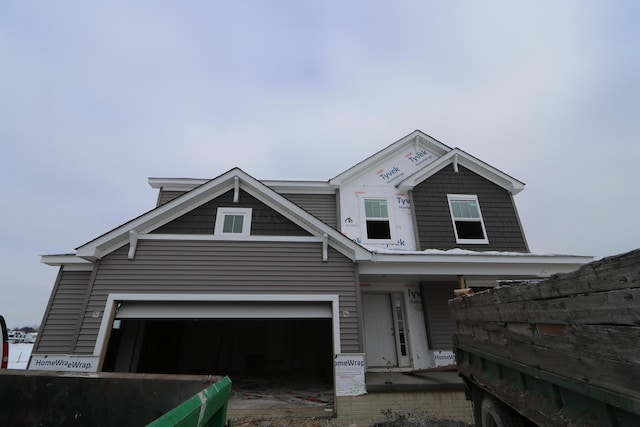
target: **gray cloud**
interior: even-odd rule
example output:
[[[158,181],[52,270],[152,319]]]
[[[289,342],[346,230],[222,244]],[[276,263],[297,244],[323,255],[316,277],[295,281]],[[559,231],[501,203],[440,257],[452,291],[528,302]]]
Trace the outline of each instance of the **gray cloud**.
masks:
[[[453,147],[458,147],[529,184],[516,200],[532,251],[540,253],[565,253],[604,256],[636,248],[640,237],[639,200],[632,186],[638,181],[640,96],[637,17],[640,7],[634,2],[538,2],[534,4],[459,1],[449,2],[346,3],[342,2],[196,2],[189,5],[153,2],[88,4],[73,2],[3,4],[0,8],[0,136],[3,146],[0,174],[3,184],[0,233],[0,311],[12,327],[40,322],[57,271],[39,264],[39,254],[64,253],[153,207],[155,195],[145,182],[148,176],[213,177],[237,165],[259,179],[328,179],[417,128]]]

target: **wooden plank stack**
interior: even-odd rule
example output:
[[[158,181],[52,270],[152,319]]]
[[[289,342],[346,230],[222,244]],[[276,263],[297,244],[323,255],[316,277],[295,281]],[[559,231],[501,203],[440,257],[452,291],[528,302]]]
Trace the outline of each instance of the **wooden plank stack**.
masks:
[[[511,284],[452,300],[449,304],[453,318],[456,322],[458,343],[502,358],[553,373],[592,386],[603,388],[636,399],[640,399],[640,249],[624,254],[606,258],[586,265],[574,272],[552,276],[544,282]]]

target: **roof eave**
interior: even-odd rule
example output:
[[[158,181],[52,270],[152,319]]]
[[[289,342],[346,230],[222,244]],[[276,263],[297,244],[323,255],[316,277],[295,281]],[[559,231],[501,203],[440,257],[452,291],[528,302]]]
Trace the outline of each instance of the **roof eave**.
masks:
[[[280,195],[274,190],[244,172],[237,167],[228,172],[203,184],[183,195],[162,205],[76,249],[77,256],[90,260],[96,260],[129,243],[129,233],[133,231],[140,234],[147,233],[161,226],[182,215],[191,209],[235,187],[235,179],[239,177],[239,184],[241,188],[287,217],[293,217],[297,223],[312,234],[319,236],[326,234],[331,240],[330,244],[346,256],[355,261],[370,259],[372,254],[366,249],[346,237],[335,229],[325,224],[301,208]]]
[[[398,189],[405,192],[411,190],[416,186],[446,167],[451,164],[460,165],[485,178],[515,195],[524,189],[525,185],[524,183],[479,160],[465,152],[457,148],[455,148],[423,169],[408,177],[397,185]]]
[[[477,254],[384,254],[374,253],[371,262],[363,262],[359,263],[360,274],[367,275],[459,275],[503,277],[547,277],[553,274],[570,272],[592,261],[593,257],[588,256],[568,255],[502,254],[495,255]]]

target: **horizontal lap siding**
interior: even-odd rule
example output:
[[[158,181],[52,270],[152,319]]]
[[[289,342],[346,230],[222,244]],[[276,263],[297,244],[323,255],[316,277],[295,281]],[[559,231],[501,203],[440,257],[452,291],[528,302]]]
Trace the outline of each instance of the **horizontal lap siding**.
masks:
[[[286,198],[308,212],[332,227],[337,228],[337,203],[335,194],[282,194]],[[158,206],[164,204],[186,193],[181,191],[170,191],[162,190],[159,195],[158,202]],[[233,201],[227,198],[226,202],[229,203]]]
[[[159,193],[159,195],[157,205],[158,206],[162,205],[186,193],[183,191],[170,191],[162,189],[161,189]]]
[[[73,337],[79,320],[82,316],[81,312],[92,271],[63,271],[52,297],[49,310],[43,323],[37,348],[34,349],[34,353],[68,353],[71,349]]]
[[[104,258],[96,276],[91,297],[76,349],[77,353],[92,353],[100,321],[91,317],[92,311],[103,311],[109,293],[209,293],[232,294],[338,294],[340,299],[340,311],[350,311],[350,318],[340,318],[343,352],[359,352],[355,278],[355,267],[353,262],[330,247],[328,262],[322,262],[322,244],[317,242],[231,242],[209,241],[149,241],[141,240],[138,245],[134,261],[127,259],[128,245]]]
[[[418,230],[420,249],[445,249],[460,248],[482,251],[501,251],[528,252],[512,198],[508,191],[486,179],[459,165],[459,172],[455,173],[452,166],[448,166],[415,187],[411,194]],[[456,241],[448,203],[447,194],[460,194],[477,195],[488,238],[490,244],[458,244]]]
[[[288,219],[244,191],[240,192],[239,203],[233,203],[233,191],[230,191],[186,213],[182,216],[157,229],[152,233],[194,234],[213,234],[216,218],[217,209],[221,207],[246,208],[252,208],[251,235],[305,236],[310,234]]]
[[[297,205],[332,227],[337,229],[337,209],[336,194],[284,194],[285,197]]]

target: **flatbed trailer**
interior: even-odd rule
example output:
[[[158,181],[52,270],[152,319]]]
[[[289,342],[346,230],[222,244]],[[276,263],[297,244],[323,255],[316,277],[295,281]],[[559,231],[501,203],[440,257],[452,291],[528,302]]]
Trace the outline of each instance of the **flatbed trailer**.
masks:
[[[512,284],[457,298],[449,301],[452,317],[456,321],[455,348],[458,371],[464,382],[468,399],[473,401],[476,424],[483,427],[494,426],[640,426],[640,249],[625,254],[606,258],[586,265],[574,272],[552,276],[544,282]]]

